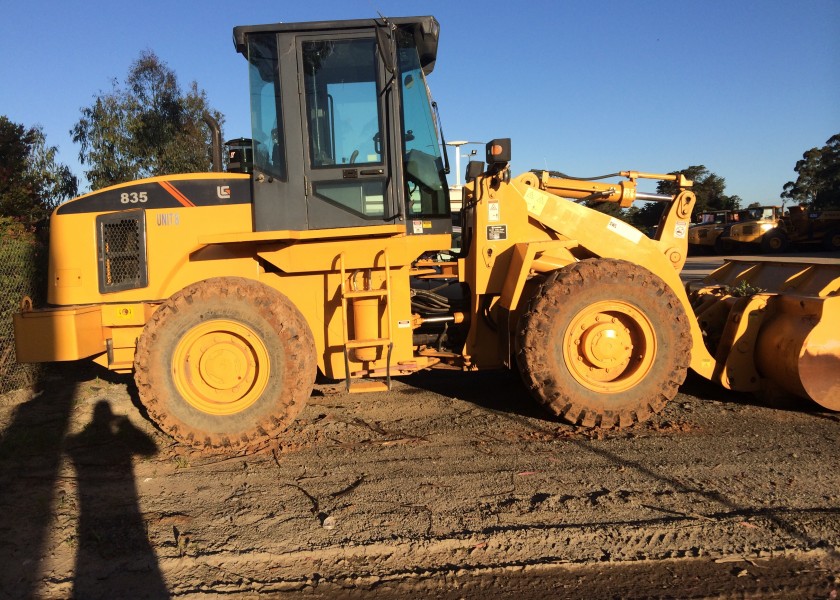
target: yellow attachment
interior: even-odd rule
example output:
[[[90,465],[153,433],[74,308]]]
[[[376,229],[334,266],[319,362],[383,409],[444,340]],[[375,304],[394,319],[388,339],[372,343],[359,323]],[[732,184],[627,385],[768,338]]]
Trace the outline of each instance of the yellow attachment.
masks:
[[[775,298],[775,314],[766,320],[756,344],[756,361],[761,372],[783,389],[797,396],[808,397],[829,410],[840,411],[840,297],[804,299],[796,296],[780,295]]]
[[[696,314],[717,361],[714,378],[727,388],[745,391],[785,391],[814,401],[831,410],[840,410],[840,275],[840,265],[835,261],[828,263],[792,263],[764,260],[737,260],[728,262],[704,280],[704,287],[693,291],[692,296]]]
[[[266,347],[257,334],[243,324],[223,319],[205,322],[187,332],[175,348],[172,361],[173,379],[180,395],[193,407],[203,412],[214,415],[231,415],[245,410],[255,402],[265,390],[270,372],[270,358]]]
[[[575,316],[566,331],[563,340],[563,351],[566,363],[574,378],[583,386],[594,391],[605,393],[619,393],[631,388],[644,379],[650,370],[656,351],[655,335],[652,323],[646,316],[627,303],[615,301],[602,301],[590,305]]]

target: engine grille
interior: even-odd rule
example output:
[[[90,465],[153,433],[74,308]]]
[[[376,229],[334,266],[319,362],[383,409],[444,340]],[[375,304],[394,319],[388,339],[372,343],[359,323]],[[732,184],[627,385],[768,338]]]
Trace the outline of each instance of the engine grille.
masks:
[[[145,210],[136,210],[97,216],[97,223],[99,275],[99,293],[106,293],[145,287],[147,283],[147,275],[145,221]]]

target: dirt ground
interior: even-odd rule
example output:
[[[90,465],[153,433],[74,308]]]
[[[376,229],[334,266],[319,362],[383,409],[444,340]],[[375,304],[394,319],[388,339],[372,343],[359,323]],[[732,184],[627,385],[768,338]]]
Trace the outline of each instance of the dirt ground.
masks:
[[[0,598],[518,598],[836,598],[840,587],[840,416],[805,406],[767,407],[692,378],[659,417],[626,430],[595,433],[561,424],[536,408],[515,376],[505,373],[432,372],[396,382],[391,394],[347,395],[320,384],[293,430],[247,457],[208,456],[174,444],[141,415],[132,381],[78,364],[49,373],[36,391],[19,391],[0,397]]]

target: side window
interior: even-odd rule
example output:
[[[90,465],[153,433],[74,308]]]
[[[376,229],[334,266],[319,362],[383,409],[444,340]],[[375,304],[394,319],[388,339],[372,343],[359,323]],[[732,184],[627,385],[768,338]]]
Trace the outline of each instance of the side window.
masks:
[[[254,152],[254,165],[258,170],[285,181],[287,172],[281,106],[280,79],[276,40],[276,36],[271,34],[249,37],[249,71],[252,130],[252,140]]]
[[[380,136],[381,127],[377,88],[376,44],[372,38],[328,41],[307,41],[303,43],[303,64],[311,166],[315,168],[348,164],[376,164],[382,162]]]

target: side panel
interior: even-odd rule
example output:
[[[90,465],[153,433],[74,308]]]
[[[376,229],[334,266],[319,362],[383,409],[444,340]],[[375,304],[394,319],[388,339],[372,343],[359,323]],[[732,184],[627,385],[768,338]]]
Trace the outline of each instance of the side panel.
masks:
[[[303,313],[315,337],[318,354],[319,366],[328,377],[339,379],[345,375],[343,347],[343,319],[347,319],[352,338],[354,323],[352,307],[348,309],[348,315],[342,315],[340,264],[342,254],[347,272],[347,290],[356,286],[376,290],[385,290],[385,254],[390,265],[390,301],[392,321],[388,324],[388,312],[384,299],[378,303],[378,330],[375,337],[391,337],[394,343],[391,359],[392,375],[399,375],[399,363],[409,365],[414,362],[411,300],[409,272],[411,263],[425,251],[449,247],[450,239],[448,235],[373,237],[364,236],[365,229],[354,229],[356,237],[339,240],[318,240],[261,246],[253,249],[266,266],[259,279],[288,296]],[[350,367],[354,372],[364,368],[384,374],[386,356],[380,351],[376,360],[364,365],[351,354]]]
[[[235,244],[223,249],[205,247],[198,241],[201,236],[217,234],[245,235],[251,232],[252,213],[247,175],[220,177],[203,174],[186,178],[157,178],[98,191],[59,207],[51,219],[48,303],[59,305],[151,301],[164,299],[190,282],[236,270],[242,275],[257,276],[257,265],[253,255],[245,255]],[[108,283],[108,263],[103,262],[103,243],[109,240],[98,229],[98,221],[117,223],[142,211],[146,229],[131,239],[145,238],[145,248],[135,247],[134,241],[127,247],[111,246],[107,250],[114,253],[114,260],[128,259],[130,254],[145,255],[145,275],[130,286],[100,286],[101,279]],[[121,203],[122,197],[139,199],[134,203]],[[217,262],[220,257],[233,262],[224,266]]]

